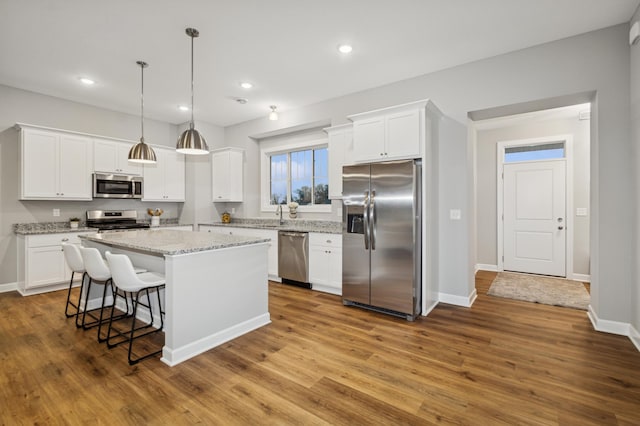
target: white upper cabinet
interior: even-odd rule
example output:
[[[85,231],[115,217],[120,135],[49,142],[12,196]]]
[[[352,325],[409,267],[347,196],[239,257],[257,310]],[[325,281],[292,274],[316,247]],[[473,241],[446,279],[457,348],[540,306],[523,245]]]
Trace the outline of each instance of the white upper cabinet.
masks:
[[[353,156],[354,162],[365,162],[417,158],[421,157],[424,138],[424,125],[425,107],[429,101],[420,101],[412,103],[353,115],[347,117],[353,121]]]
[[[93,158],[93,147],[92,140],[88,137],[71,133],[27,127],[19,124],[21,131],[21,161],[21,200],[57,200],[61,199],[72,200],[92,200],[92,182],[91,178]]]
[[[329,174],[329,199],[338,199],[342,198],[342,169],[344,165],[351,164],[352,160],[353,146],[353,124],[346,124],[322,129],[328,134]]]
[[[237,148],[225,148],[213,151],[211,155],[212,179],[212,202],[243,202],[243,168],[244,150]]]
[[[94,171],[99,172],[103,172],[117,174],[124,174],[143,175],[143,168],[141,164],[132,163],[128,161],[128,152],[135,143],[120,142],[103,139],[94,138]]]
[[[179,202],[185,202],[185,166],[184,155],[178,153],[173,149],[153,146],[157,159],[156,164],[145,164],[143,168],[144,184],[144,195],[142,201]]]

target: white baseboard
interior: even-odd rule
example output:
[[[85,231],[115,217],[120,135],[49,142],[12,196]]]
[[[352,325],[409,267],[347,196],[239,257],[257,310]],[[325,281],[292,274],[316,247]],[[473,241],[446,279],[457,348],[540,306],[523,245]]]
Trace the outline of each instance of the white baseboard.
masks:
[[[17,283],[13,282],[15,283],[10,283],[0,284],[0,293],[15,291],[17,290]]]
[[[498,269],[497,265],[485,264],[476,264],[475,267],[475,272],[479,271],[479,270],[496,272],[499,270]]]
[[[421,313],[421,316],[427,316],[438,304],[438,302],[436,301],[434,301],[427,305],[425,311]]]
[[[574,273],[573,276],[572,280],[582,282],[586,282],[590,283],[590,275],[584,274],[580,274]]]
[[[170,366],[174,366],[186,360],[235,338],[270,323],[270,313],[265,313],[210,335],[198,340],[177,348],[170,348],[164,345],[161,361]]]
[[[630,328],[629,337],[637,349],[639,352],[640,350],[640,332],[633,327],[633,325],[630,325]]]
[[[588,316],[595,330],[608,333],[626,336],[630,336],[630,324],[616,321],[607,320],[599,319],[597,315],[593,309],[591,305],[589,305],[588,310]]]
[[[445,303],[465,307],[471,307],[477,297],[477,293],[475,287],[472,292],[467,296],[462,296],[454,295],[443,293],[439,293],[439,297],[438,299],[440,303]]]

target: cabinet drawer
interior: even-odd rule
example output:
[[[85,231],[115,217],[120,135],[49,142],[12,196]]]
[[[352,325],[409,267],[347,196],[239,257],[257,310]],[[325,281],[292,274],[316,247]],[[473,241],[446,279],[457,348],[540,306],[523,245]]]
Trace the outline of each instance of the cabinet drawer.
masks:
[[[313,245],[340,248],[342,247],[342,236],[339,234],[334,234],[318,233],[311,232],[309,235],[309,242],[310,246]]]
[[[28,236],[27,241],[27,247],[31,248],[38,247],[55,246],[64,243],[80,244],[79,233],[64,233],[62,234],[50,234],[33,236]]]

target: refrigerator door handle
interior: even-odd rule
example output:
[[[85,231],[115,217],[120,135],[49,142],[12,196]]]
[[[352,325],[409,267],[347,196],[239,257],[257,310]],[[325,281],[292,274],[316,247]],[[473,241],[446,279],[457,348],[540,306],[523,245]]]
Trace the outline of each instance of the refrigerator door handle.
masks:
[[[364,234],[363,232],[365,250],[369,250],[369,240],[370,236],[369,231],[370,233],[369,222],[369,191],[365,191],[364,194],[363,210],[364,228]]]
[[[370,224],[370,240],[371,250],[375,250],[376,234],[376,227],[375,204],[375,197],[376,193],[375,191],[371,191],[369,206]]]

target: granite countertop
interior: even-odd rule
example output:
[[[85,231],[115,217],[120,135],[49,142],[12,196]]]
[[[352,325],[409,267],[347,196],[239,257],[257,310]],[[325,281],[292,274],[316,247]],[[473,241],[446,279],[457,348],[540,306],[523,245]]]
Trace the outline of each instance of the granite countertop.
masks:
[[[46,222],[42,223],[31,223],[15,224],[13,225],[14,233],[20,235],[28,235],[51,234],[61,233],[96,232],[98,228],[93,228],[87,227],[85,223],[81,223],[78,228],[71,228],[68,222]]]
[[[174,230],[168,230],[156,229],[153,233],[146,230],[133,230],[121,232],[103,233],[96,233],[79,236],[80,238],[121,248],[138,250],[146,252],[164,255],[177,255],[253,244],[266,243],[269,239],[244,236],[238,236],[213,233],[189,232]]]
[[[309,220],[285,220],[281,226],[278,219],[248,218],[250,219],[232,219],[232,223],[214,222],[199,223],[199,225],[246,228],[306,232],[312,232],[338,234],[342,234],[342,223],[335,221]]]
[[[98,228],[87,227],[85,222],[80,222],[79,228],[71,228],[68,221],[63,222],[51,222],[29,223],[13,224],[14,234],[23,235],[55,234],[60,233],[97,232]],[[176,226],[194,226],[191,224],[178,223],[178,218],[161,219],[159,226],[152,227],[154,229]],[[138,220],[139,223],[150,223],[150,220]]]

